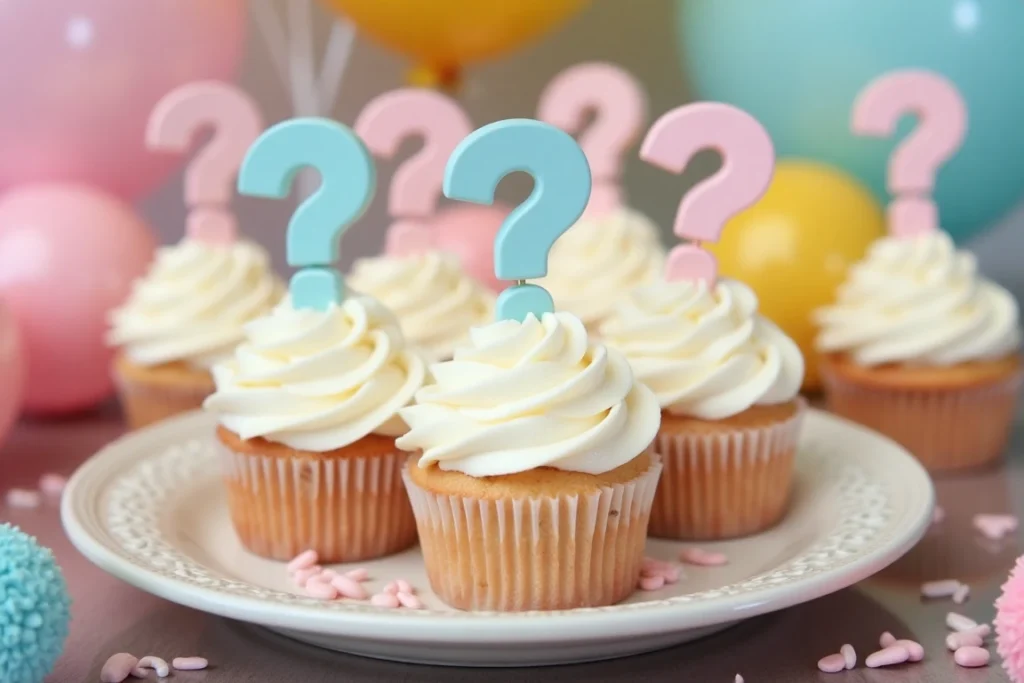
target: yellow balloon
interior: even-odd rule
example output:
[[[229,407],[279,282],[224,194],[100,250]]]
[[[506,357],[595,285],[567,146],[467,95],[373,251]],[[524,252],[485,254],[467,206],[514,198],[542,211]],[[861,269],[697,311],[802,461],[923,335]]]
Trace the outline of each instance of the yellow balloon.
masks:
[[[554,28],[589,4],[589,0],[323,0],[325,5],[350,20],[363,32],[391,48],[415,59],[420,68],[436,72],[427,81],[435,80],[443,84],[464,65],[494,57],[518,47]]]
[[[813,310],[832,301],[837,287],[844,280],[849,266],[863,257],[869,244],[886,233],[883,209],[867,189],[852,177],[835,168],[808,161],[779,161],[769,190],[757,204],[737,215],[726,224],[718,244],[703,244],[718,257],[720,274],[746,282],[758,293],[762,312],[779,325],[798,343],[808,363],[804,389],[817,389],[819,384],[813,341],[816,331],[810,318]]]

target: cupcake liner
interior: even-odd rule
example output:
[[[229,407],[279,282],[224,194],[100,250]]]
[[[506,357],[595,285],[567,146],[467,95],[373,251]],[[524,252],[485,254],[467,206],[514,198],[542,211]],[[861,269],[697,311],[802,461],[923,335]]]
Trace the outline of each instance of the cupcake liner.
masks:
[[[648,470],[630,482],[609,486],[592,493],[493,500],[438,494],[420,487],[405,473],[405,481],[416,519],[424,561],[432,589],[448,605],[465,610],[502,611],[554,610],[610,605],[620,601],[635,591],[643,557],[651,504],[662,467],[656,458]]]
[[[182,413],[201,408],[204,401],[215,389],[212,377],[208,386],[155,384],[128,377],[115,370],[114,377],[118,395],[129,429],[138,429]]]
[[[652,509],[649,533],[652,537],[689,540],[719,540],[749,535],[769,528],[781,519],[788,505],[792,484],[795,455],[806,404],[801,398],[798,409],[790,419],[767,426],[737,429],[731,432],[705,433],[659,433],[655,441],[655,450],[662,458],[664,466]]]
[[[278,560],[289,560],[307,549],[316,550],[321,563],[355,562],[389,555],[411,547],[416,542],[416,528],[407,496],[401,482],[401,470],[408,456],[400,451],[384,455],[321,458],[299,455],[273,456],[239,453],[221,445],[222,461],[231,517],[236,531],[245,547],[257,555]]]
[[[828,408],[834,413],[882,433],[906,448],[929,470],[935,471],[971,468],[994,462],[1000,458],[1006,448],[1015,414],[1018,394],[1024,374],[1018,371],[1003,379],[980,386],[950,389],[918,390],[898,390],[863,386],[823,367],[823,380]]]

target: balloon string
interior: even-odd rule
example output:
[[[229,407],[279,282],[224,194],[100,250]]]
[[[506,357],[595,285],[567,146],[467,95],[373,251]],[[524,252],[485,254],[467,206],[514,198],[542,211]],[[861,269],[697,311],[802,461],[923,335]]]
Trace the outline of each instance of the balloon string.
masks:
[[[267,45],[272,62],[283,84],[287,86],[289,82],[288,65],[288,40],[276,11],[271,5],[269,0],[254,0],[252,5],[253,9],[254,19]]]
[[[308,0],[296,0],[288,5],[289,33],[283,29],[284,22],[269,0],[253,0],[252,4],[254,20],[267,46],[273,66],[282,82],[290,91],[293,109],[297,115],[330,114],[338,98],[341,82],[355,44],[356,32],[354,23],[338,18],[332,25],[318,77],[314,56],[315,48],[312,27],[311,7]]]
[[[338,98],[342,78],[347,68],[348,62],[354,47],[356,34],[355,26],[347,20],[337,19],[333,25],[324,54],[319,83],[321,104],[328,113],[332,110]]]
[[[316,88],[314,48],[313,44],[311,0],[291,0],[287,3],[290,40],[289,44],[290,50],[289,71],[291,79],[293,106],[299,116],[314,116],[320,113]]]

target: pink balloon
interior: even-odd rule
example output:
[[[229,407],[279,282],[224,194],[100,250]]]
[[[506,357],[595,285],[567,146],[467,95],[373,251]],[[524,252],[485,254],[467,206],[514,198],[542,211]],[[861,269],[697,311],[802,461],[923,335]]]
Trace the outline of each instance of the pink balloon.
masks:
[[[153,189],[186,159],[183,155],[158,154],[145,150],[145,127],[150,113],[162,96],[184,83],[201,79],[233,79],[243,54],[246,14],[245,0],[1,0],[0,5],[0,64],[0,94],[4,98],[0,113],[0,189],[31,182],[82,182],[131,200]]]
[[[508,286],[509,282],[496,279],[494,272],[494,242],[504,221],[511,209],[502,205],[480,205],[458,204],[441,209],[436,215],[431,225],[436,232],[434,239],[438,249],[456,254],[460,259],[464,269],[469,275],[493,290],[499,292]]]
[[[0,299],[0,444],[18,415],[21,403],[24,374],[24,365],[16,322],[4,302]]]
[[[120,200],[93,189],[69,184],[50,184],[21,187],[0,198],[0,295],[7,303],[17,322],[27,367],[23,408],[27,412],[52,414],[70,412],[90,407],[112,394],[110,366],[114,351],[105,345],[108,311],[125,300],[135,279],[144,273],[154,253],[155,239],[148,225],[131,207]]]

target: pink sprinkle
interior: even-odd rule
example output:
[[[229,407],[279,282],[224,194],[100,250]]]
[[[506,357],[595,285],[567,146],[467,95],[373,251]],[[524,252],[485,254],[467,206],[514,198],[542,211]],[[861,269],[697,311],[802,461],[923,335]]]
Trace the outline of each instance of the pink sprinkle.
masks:
[[[885,666],[889,666],[906,662],[910,659],[910,654],[905,647],[893,645],[869,655],[865,662],[866,666],[870,668],[877,668]]]
[[[921,585],[921,596],[927,598],[943,598],[953,596],[959,590],[961,585],[959,581],[955,579],[942,580],[926,582]]]
[[[359,568],[346,572],[344,575],[353,580],[359,582],[366,581],[369,577],[369,572],[364,568]]]
[[[38,492],[26,489],[14,488],[7,491],[6,498],[7,505],[12,508],[27,509],[39,508],[41,501],[41,497]]]
[[[418,597],[410,593],[401,591],[395,596],[402,607],[412,609],[422,609],[424,605]]]
[[[396,595],[398,592],[398,587],[396,581],[391,581],[383,588],[383,593],[387,594]]]
[[[993,540],[1001,540],[1006,534],[1017,530],[1019,522],[1016,516],[1005,514],[976,514],[973,519],[973,524],[983,535]]]
[[[374,594],[370,599],[370,603],[375,606],[383,607],[398,608],[400,605],[399,599],[396,594],[386,593]]]
[[[991,633],[992,629],[988,624],[983,623],[971,628],[959,632],[963,634],[967,633],[976,635],[983,639],[988,637]]]
[[[318,576],[308,581],[305,586],[305,592],[311,597],[326,600],[332,600],[338,598],[338,591],[331,583],[323,581]]]
[[[400,593],[405,593],[413,595],[416,593],[415,589],[411,586],[409,582],[404,579],[397,579],[395,583]]]
[[[320,576],[323,570],[318,566],[314,566],[302,569],[295,572],[292,576],[294,583],[303,588],[309,580],[316,576]]]
[[[957,650],[954,654],[954,660],[960,667],[971,668],[987,666],[990,659],[990,655],[988,651],[980,647],[972,646],[965,646]]]
[[[57,498],[61,495],[67,483],[67,478],[59,474],[53,473],[46,473],[40,479],[39,484],[39,488],[45,496]]]
[[[953,612],[949,612],[946,617],[946,625],[951,629],[957,631],[964,631],[976,628],[979,625],[975,621],[963,615]]]
[[[938,524],[942,522],[945,518],[945,513],[944,509],[940,505],[936,505],[933,510],[932,520],[932,524]]]
[[[659,575],[657,576],[652,576],[642,577],[639,579],[638,586],[642,591],[655,591],[665,587],[665,578]]]
[[[331,585],[343,596],[355,600],[365,600],[367,597],[367,593],[360,583],[344,575],[335,575],[330,580]]]
[[[983,645],[983,638],[977,633],[970,631],[949,633],[946,639],[946,645],[948,650],[954,652],[965,646],[972,646],[979,647]]]
[[[901,647],[907,651],[909,656],[909,661],[914,662],[920,662],[924,657],[924,650],[922,646],[915,641],[904,639],[899,639],[891,647]]]
[[[726,555],[720,553],[708,551],[698,548],[687,548],[680,552],[680,560],[685,563],[693,565],[710,567],[715,566],[721,566],[728,563],[728,559]]]
[[[189,671],[190,670],[202,670],[208,667],[208,660],[201,657],[191,656],[193,657],[177,657],[172,660],[172,667],[177,670]]]
[[[891,646],[896,642],[896,638],[889,632],[886,631],[881,634],[879,641],[880,646],[883,648],[887,648]]]
[[[641,577],[662,577],[667,584],[673,584],[679,581],[681,575],[680,568],[668,562],[657,560],[653,558],[645,557],[642,562],[641,567]]]
[[[292,573],[315,566],[318,562],[318,555],[315,550],[309,549],[299,554],[287,564],[287,570]]]
[[[170,668],[167,662],[158,656],[148,655],[140,659],[137,665],[133,670],[131,675],[136,677],[143,678],[147,677],[146,669],[154,670],[159,678],[164,678],[168,676],[170,672]]]
[[[966,601],[970,594],[970,587],[966,584],[961,584],[951,598],[955,604],[962,604]]]
[[[846,668],[845,661],[843,655],[837,653],[835,654],[831,654],[819,660],[817,665],[820,671],[827,673],[836,673],[842,671]]]
[[[127,679],[138,663],[138,659],[132,655],[127,653],[117,653],[108,658],[102,668],[101,673],[101,683],[120,683]]]
[[[845,669],[850,670],[855,667],[857,660],[856,652],[851,644],[844,644],[840,649],[840,653],[844,659]]]

